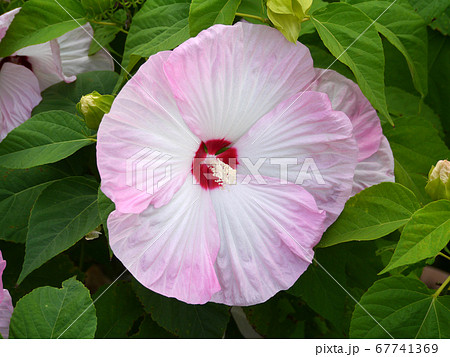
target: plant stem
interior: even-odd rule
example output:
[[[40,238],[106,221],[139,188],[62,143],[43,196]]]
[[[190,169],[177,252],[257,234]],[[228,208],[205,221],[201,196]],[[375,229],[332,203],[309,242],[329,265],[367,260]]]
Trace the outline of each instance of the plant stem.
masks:
[[[255,15],[254,15],[242,13],[237,13],[234,15],[241,17],[245,17],[255,19],[265,23],[269,22],[267,21],[269,20]]]
[[[440,252],[439,251],[438,255],[443,257],[447,259],[448,260],[450,260],[450,257]]]
[[[447,278],[442,284],[439,288],[433,295],[434,298],[437,298],[440,294],[450,282],[450,274]]]
[[[111,26],[122,27],[118,25],[120,24],[110,22],[94,21],[90,21],[90,22],[101,25]]]

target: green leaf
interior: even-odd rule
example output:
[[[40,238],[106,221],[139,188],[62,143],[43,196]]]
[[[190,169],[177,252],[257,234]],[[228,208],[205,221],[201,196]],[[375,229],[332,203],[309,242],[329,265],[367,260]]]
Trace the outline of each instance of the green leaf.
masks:
[[[175,336],[167,331],[161,327],[155,322],[151,318],[147,313],[144,318],[141,324],[140,324],[138,332],[129,337],[139,339],[147,339],[154,338],[162,339],[175,338]]]
[[[114,40],[116,36],[121,30],[121,26],[123,26],[127,20],[127,12],[123,9],[117,9],[112,16],[111,20],[119,25],[117,26],[105,25],[97,24],[93,23],[92,25],[94,32],[94,38],[90,46],[88,54],[92,55],[96,53],[101,49],[107,46]]]
[[[22,338],[26,339],[37,338],[45,339],[54,338],[69,338],[73,339],[88,338],[93,338],[95,333],[97,321],[95,310],[89,292],[82,283],[73,278],[62,282],[62,289],[50,287],[41,287],[33,291],[18,301],[15,308],[11,319],[10,330],[10,338]]]
[[[104,95],[111,94],[118,79],[118,74],[111,71],[95,71],[91,72],[88,72],[77,75],[77,81],[70,83],[61,82],[50,87],[41,93],[42,100],[38,106],[34,108],[32,115],[53,110],[62,110],[76,115],[77,113],[76,105],[80,100],[82,96],[90,93],[95,90]]]
[[[393,115],[399,117],[419,117],[427,120],[431,123],[441,136],[443,129],[440,119],[434,111],[426,104],[421,101],[421,98],[396,87],[386,87],[386,95],[389,112]]]
[[[380,273],[383,273],[404,265],[413,264],[428,258],[434,257],[450,242],[450,201],[446,200],[439,200],[431,203],[414,213],[409,221],[404,228],[393,256],[387,267]]]
[[[203,30],[215,24],[223,24],[228,25],[232,24],[237,10],[240,4],[241,0],[193,0],[190,7],[189,18],[190,35],[195,36]]]
[[[43,166],[30,169],[18,170],[4,169],[0,168],[0,239],[20,243],[25,243],[28,227],[28,222],[31,210],[36,200],[42,191],[51,183],[66,176],[68,176],[60,170],[51,166]]]
[[[445,158],[450,157],[450,151],[439,136],[437,131],[429,121],[416,117],[405,117],[401,118],[397,118],[395,128],[387,124],[383,126],[384,133],[388,139],[396,161],[395,173],[397,182],[411,189],[417,196],[422,203],[426,203],[429,199],[424,189],[427,179],[428,173],[432,165],[435,165],[438,160]]]
[[[426,96],[428,88],[427,57],[427,33],[425,25],[422,18],[411,9],[395,3],[384,1],[370,1],[355,5],[372,19],[377,20],[374,27],[393,44],[404,56],[407,62],[413,81],[415,87],[422,97]]]
[[[418,14],[422,16],[426,23],[428,24],[435,18],[442,14],[446,9],[449,5],[448,0],[409,0],[409,2],[418,13]]]
[[[126,40],[122,66],[126,68],[129,72],[141,57],[147,58],[158,52],[165,50],[171,50],[189,38],[189,26],[188,21],[190,0],[148,0],[134,17]],[[133,54],[133,58],[130,64],[130,58]]]
[[[63,111],[51,111],[46,113],[37,114],[9,133],[5,139],[0,143],[0,166],[8,168],[24,169],[58,161],[67,157],[83,147],[94,143],[94,139],[87,137],[92,133],[78,117]]]
[[[28,46],[46,42],[56,38],[86,23],[85,12],[79,1],[75,0],[66,0],[58,2],[54,0],[29,0],[23,4],[21,10],[15,17],[7,32],[6,36],[2,39],[0,47],[0,57],[6,57],[18,50]]]
[[[362,91],[376,109],[382,113],[386,118],[390,118],[387,108],[384,90],[384,56],[382,43],[377,31],[372,24],[372,20],[360,10],[348,4],[342,3],[331,3],[324,7],[319,9],[311,14],[311,19],[325,45],[338,60],[349,66],[355,76]]]
[[[436,20],[431,23],[430,26],[431,28],[440,32],[444,35],[449,35],[450,31],[450,5],[442,14],[438,16]]]
[[[97,201],[98,185],[96,181],[83,177],[69,177],[55,182],[47,187],[38,198],[31,212],[29,227],[26,244],[26,251],[24,265],[18,281],[19,284],[27,275],[50,259],[73,245],[87,234],[99,226],[101,222],[98,211]]]
[[[101,190],[99,186],[98,193],[98,207],[100,218],[105,232],[108,236],[107,227],[107,219],[111,212],[115,210],[115,205]]]
[[[435,291],[427,288],[424,283],[416,279],[400,276],[396,276],[378,280],[361,299],[353,314],[350,330],[350,338],[387,338],[391,337],[398,338],[450,338],[450,296],[433,296]]]
[[[386,182],[368,188],[359,193],[348,200],[343,211],[335,223],[326,231],[317,247],[325,247],[349,241],[373,240],[384,236],[392,232],[406,224],[414,212],[420,208],[420,204],[412,192],[400,184]]]
[[[315,254],[315,260],[288,291],[288,293],[301,297],[311,308],[323,317],[332,322],[335,327],[343,331],[347,331],[350,323],[350,316],[356,303],[352,298],[359,299],[364,291],[368,289],[374,281],[379,278],[377,274],[382,266],[381,258],[375,254],[377,249],[375,242],[350,242],[344,244],[317,250]]]
[[[131,287],[131,283],[127,282],[118,282],[112,285],[108,285],[98,290],[93,297],[97,313],[98,323],[95,338],[127,338],[127,334],[130,330],[135,320],[144,312],[140,303]]]
[[[208,303],[204,305],[197,305],[187,304],[173,298],[169,298],[155,293],[136,282],[135,281],[134,288],[138,297],[143,305],[146,312],[151,314],[153,320],[170,332],[182,338],[222,338],[229,319],[229,308],[226,306],[212,303]]]
[[[435,31],[429,31],[429,94],[426,99],[426,101],[440,117],[446,136],[445,142],[450,148],[450,112],[448,109],[448,98],[450,98],[450,86],[447,84],[450,83],[450,37],[441,35],[441,34]]]

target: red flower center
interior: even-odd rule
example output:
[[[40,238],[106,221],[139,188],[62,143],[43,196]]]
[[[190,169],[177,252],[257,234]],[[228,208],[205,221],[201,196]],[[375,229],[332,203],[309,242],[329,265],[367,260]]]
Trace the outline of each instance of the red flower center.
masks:
[[[230,147],[231,143],[224,139],[218,139],[214,140],[209,140],[205,142],[202,141],[196,153],[192,163],[192,174],[204,190],[219,188],[224,185],[223,178],[216,172],[220,169],[215,169],[214,161],[216,162],[219,160],[225,164],[230,168],[234,170],[236,169],[238,163],[237,158],[237,151],[234,147]]]

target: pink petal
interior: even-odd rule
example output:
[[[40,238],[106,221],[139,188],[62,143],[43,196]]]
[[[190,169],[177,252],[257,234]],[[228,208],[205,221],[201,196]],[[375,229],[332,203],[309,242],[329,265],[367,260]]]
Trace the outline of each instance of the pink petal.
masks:
[[[332,70],[315,69],[317,79],[310,89],[314,91],[324,92],[329,96],[334,110],[345,112],[352,122],[355,137],[358,145],[359,152],[357,161],[361,161],[369,157],[377,151],[379,146],[382,135],[382,131],[380,121],[375,110],[356,84],[340,74]]]
[[[394,169],[394,158],[388,141],[383,135],[378,151],[368,158],[358,163],[355,169],[354,183],[353,185],[352,196],[366,188],[383,182],[395,182]]]
[[[164,68],[182,115],[191,130],[204,141],[224,138],[232,142],[238,139],[259,119],[281,101],[300,91],[313,80],[314,73],[311,56],[308,49],[300,43],[295,44],[288,42],[280,32],[267,26],[239,22],[233,26],[215,25],[185,42],[173,51]]]
[[[63,71],[66,76],[73,76],[84,72],[95,71],[114,71],[114,63],[112,57],[107,51],[103,49],[91,56],[88,55],[90,45],[93,38],[93,29],[89,23],[85,25],[77,28],[63,35],[57,39],[60,49],[60,53]]]
[[[332,110],[329,99],[325,94],[316,92],[303,92],[283,102],[257,122],[235,145],[241,163],[248,159],[255,165],[259,159],[265,162],[258,171],[262,175],[277,178],[282,178],[281,166],[270,162],[277,159],[290,160],[291,164],[287,168],[287,180],[294,183],[301,184],[315,199],[319,208],[327,212],[326,226],[329,226],[339,215],[351,193],[354,171],[357,161],[357,147],[352,132],[352,126],[349,119],[344,113]],[[250,173],[246,165],[238,165],[238,173],[246,174]],[[312,164],[316,165],[320,175],[312,173],[315,168]]]
[[[38,80],[30,70],[23,66],[10,63],[4,63],[0,73],[0,141],[4,139],[9,132],[30,118],[32,110],[41,100]]]
[[[84,72],[98,70],[114,70],[112,58],[107,52],[103,50],[92,56],[88,56],[89,47],[92,40],[93,31],[91,26],[88,24],[84,26],[68,32],[57,39],[41,44],[30,46],[17,51],[16,55],[27,56],[33,71],[39,80],[41,91],[52,85],[62,81],[69,83],[76,80],[76,75]]]
[[[3,272],[6,266],[6,261],[4,260],[3,259],[1,251],[0,252],[0,304],[3,298],[3,285],[2,278]]]
[[[20,8],[17,8],[12,10],[1,15],[0,16],[0,41],[2,40],[6,33],[15,16],[20,10]]]
[[[151,206],[140,214],[125,214],[115,211],[111,214],[108,220],[109,235],[111,247],[114,253],[139,282],[148,288],[169,297],[174,297],[182,301],[193,304],[203,304],[210,300],[213,293],[217,292],[220,288],[213,266],[220,244],[216,218],[208,191],[203,190],[199,185],[193,185],[192,177],[187,179],[182,187],[168,204],[158,209]]]
[[[192,160],[200,143],[183,122],[161,67],[171,52],[160,52],[150,58],[139,70],[121,91],[113,103],[110,113],[104,117],[99,128],[97,150],[98,165],[102,180],[102,191],[115,202],[117,210],[126,213],[140,213],[151,203],[158,207],[167,203],[183,183],[191,170]],[[150,159],[154,156],[161,161],[154,165]],[[164,182],[170,176],[170,181],[160,187],[156,184]]]
[[[3,272],[6,266],[6,262],[3,258],[0,250],[0,333],[4,339],[9,337],[9,326],[10,320],[13,310],[12,302],[11,297],[7,289],[3,289],[3,285],[2,278]]]
[[[264,302],[281,290],[288,289],[307,268],[313,258],[314,252],[312,248],[318,243],[324,230],[325,213],[317,208],[314,198],[300,186],[292,184],[280,184],[278,180],[265,178],[268,184],[262,185],[251,183],[225,186],[223,190],[211,190],[211,195],[218,222],[221,241],[220,248],[215,265],[221,288],[213,297],[212,301],[229,305],[251,305]],[[238,182],[242,182],[243,176],[238,176]]]
[[[13,311],[12,299],[8,291],[9,290],[3,289],[3,299],[0,299],[0,333],[5,340],[9,337],[9,329],[10,321]]]
[[[27,60],[31,63],[33,73],[38,78],[41,92],[50,86],[59,82],[64,81],[68,83],[72,82],[77,78],[74,76],[67,77],[69,76],[64,75],[61,63],[60,50],[57,40],[53,40],[48,42],[40,44],[29,46],[16,52],[17,55],[23,56],[27,56]]]

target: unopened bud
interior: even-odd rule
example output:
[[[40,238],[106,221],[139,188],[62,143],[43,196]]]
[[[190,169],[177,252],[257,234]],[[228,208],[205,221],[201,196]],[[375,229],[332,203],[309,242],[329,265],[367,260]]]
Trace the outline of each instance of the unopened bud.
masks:
[[[114,97],[113,95],[102,95],[95,91],[90,94],[83,96],[80,101],[77,105],[77,109],[84,117],[87,126],[92,129],[98,129],[100,123],[104,115],[105,114],[109,113]]]
[[[436,165],[432,167],[429,173],[428,182],[425,188],[426,191],[430,196],[433,200],[446,199],[450,199],[450,182],[449,178],[450,172],[450,162],[446,160],[440,160]]]
[[[301,30],[301,24],[306,17],[306,13],[310,8],[312,4],[312,0],[267,0],[267,13],[270,20],[279,31],[290,41],[294,43],[296,42]]]

